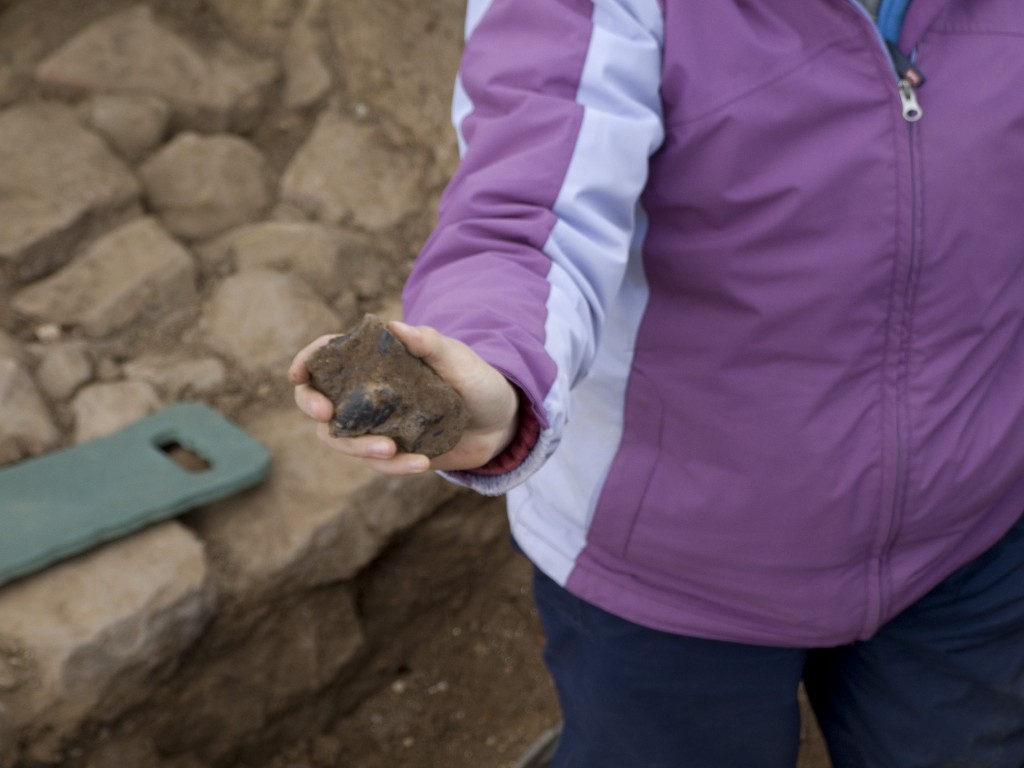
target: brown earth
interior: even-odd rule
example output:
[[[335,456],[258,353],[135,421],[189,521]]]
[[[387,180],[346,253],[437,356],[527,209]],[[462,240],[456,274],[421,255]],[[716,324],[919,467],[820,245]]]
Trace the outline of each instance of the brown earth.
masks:
[[[489,552],[481,552],[473,573],[445,573],[446,549],[452,543],[442,532],[449,525],[464,525],[464,518],[437,519],[427,523],[416,547],[397,550],[372,568],[364,606],[378,616],[394,615],[394,609],[381,603],[414,599],[430,603],[430,594],[452,595],[433,610],[416,613],[425,618],[414,626],[369,629],[402,634],[382,655],[379,686],[322,732],[307,735],[285,748],[269,762],[253,762],[252,768],[327,768],[334,765],[364,768],[511,767],[537,736],[559,721],[552,687],[540,661],[542,639],[530,596],[530,565],[509,546],[499,501],[473,514],[494,515],[489,523],[496,535]],[[393,655],[395,646],[403,648],[405,653]],[[441,534],[432,546],[426,542]]]

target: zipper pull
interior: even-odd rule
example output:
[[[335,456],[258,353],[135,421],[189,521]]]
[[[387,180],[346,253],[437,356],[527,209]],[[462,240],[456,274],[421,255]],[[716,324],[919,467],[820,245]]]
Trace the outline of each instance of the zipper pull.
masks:
[[[886,45],[896,72],[899,78],[898,87],[904,118],[907,122],[915,122],[920,119],[923,113],[914,91],[926,82],[925,76],[907,56],[901,52],[897,46],[890,41],[886,41]]]
[[[914,87],[911,81],[905,78],[901,78],[898,83],[898,87],[902,108],[902,113],[905,120],[911,123],[918,121],[921,117],[923,112],[917,99]]]

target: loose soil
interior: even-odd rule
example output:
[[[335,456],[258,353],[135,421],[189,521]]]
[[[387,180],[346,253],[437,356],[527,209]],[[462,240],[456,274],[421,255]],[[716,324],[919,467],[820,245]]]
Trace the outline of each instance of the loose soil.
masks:
[[[325,768],[332,766],[367,768],[424,768],[435,765],[450,768],[511,768],[536,737],[558,722],[557,701],[541,660],[543,640],[530,595],[531,565],[508,543],[500,502],[470,515],[494,515],[496,542],[472,573],[459,574],[457,583],[447,583],[450,575],[434,573],[433,555],[439,565],[445,562],[444,552],[429,546],[412,551],[401,547],[370,569],[363,609],[375,607],[379,616],[387,615],[385,603],[407,600],[415,592],[428,601],[429,595],[451,591],[451,597],[412,626],[394,628],[403,635],[396,642],[407,651],[397,656],[387,650],[369,664],[378,666],[379,684],[363,701],[324,730],[297,740],[258,768]],[[381,631],[368,615],[370,634]],[[431,536],[413,535],[421,544]]]

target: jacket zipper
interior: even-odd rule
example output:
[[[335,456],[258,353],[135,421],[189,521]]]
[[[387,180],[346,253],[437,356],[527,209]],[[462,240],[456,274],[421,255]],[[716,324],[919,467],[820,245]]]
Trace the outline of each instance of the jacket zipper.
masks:
[[[904,119],[908,122],[915,122],[921,118],[923,113],[915,91],[925,83],[925,77],[909,57],[902,53],[897,46],[883,38],[871,16],[858,0],[848,0],[849,4],[869,23],[879,44],[886,53],[897,84],[897,93],[900,99]]]
[[[916,91],[925,81],[924,75],[914,64],[911,59],[906,56],[894,45],[884,40],[894,70],[898,78],[897,85],[902,107],[904,119],[908,122],[915,122],[921,118],[923,112],[916,96]]]
[[[914,88],[909,81],[902,79],[898,82],[898,87],[902,105],[904,119],[908,122],[915,122],[920,119],[923,113],[917,100]]]
[[[896,347],[893,414],[894,439],[893,476],[891,499],[887,519],[887,529],[877,553],[875,578],[878,586],[873,615],[869,615],[865,634],[872,633],[881,624],[890,595],[885,583],[891,552],[896,539],[906,501],[909,430],[908,382],[911,351],[912,317],[919,262],[917,230],[919,197],[918,192],[918,170],[913,125],[920,117],[919,112],[916,117],[907,118],[907,147],[909,166],[909,189],[910,193],[908,258],[904,273],[900,277],[900,311],[896,323]]]
[[[869,24],[890,65],[895,81],[903,118],[907,124],[907,154],[909,161],[909,187],[910,193],[908,258],[905,270],[901,272],[893,296],[900,299],[898,316],[892,329],[896,333],[895,344],[887,343],[886,358],[895,350],[895,373],[890,426],[894,429],[890,483],[888,488],[885,515],[880,521],[879,536],[872,550],[868,579],[869,588],[863,635],[870,636],[881,623],[889,597],[886,585],[888,561],[897,534],[902,507],[905,501],[907,437],[906,410],[906,379],[910,353],[911,313],[918,256],[916,230],[918,213],[917,170],[913,125],[924,115],[915,90],[924,83],[925,78],[912,60],[883,38],[873,20],[857,0],[848,0]]]

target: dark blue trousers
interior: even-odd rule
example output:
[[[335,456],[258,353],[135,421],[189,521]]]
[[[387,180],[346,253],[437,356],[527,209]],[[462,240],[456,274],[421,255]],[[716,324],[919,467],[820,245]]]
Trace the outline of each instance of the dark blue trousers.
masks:
[[[836,768],[1024,768],[1024,523],[1019,523],[998,545],[960,569],[868,640],[837,648],[799,649],[753,646],[672,635],[632,624],[576,598],[538,571],[534,595],[547,636],[545,658],[555,682],[563,712],[564,732],[551,768],[794,768],[801,734],[797,689],[804,682]]]

